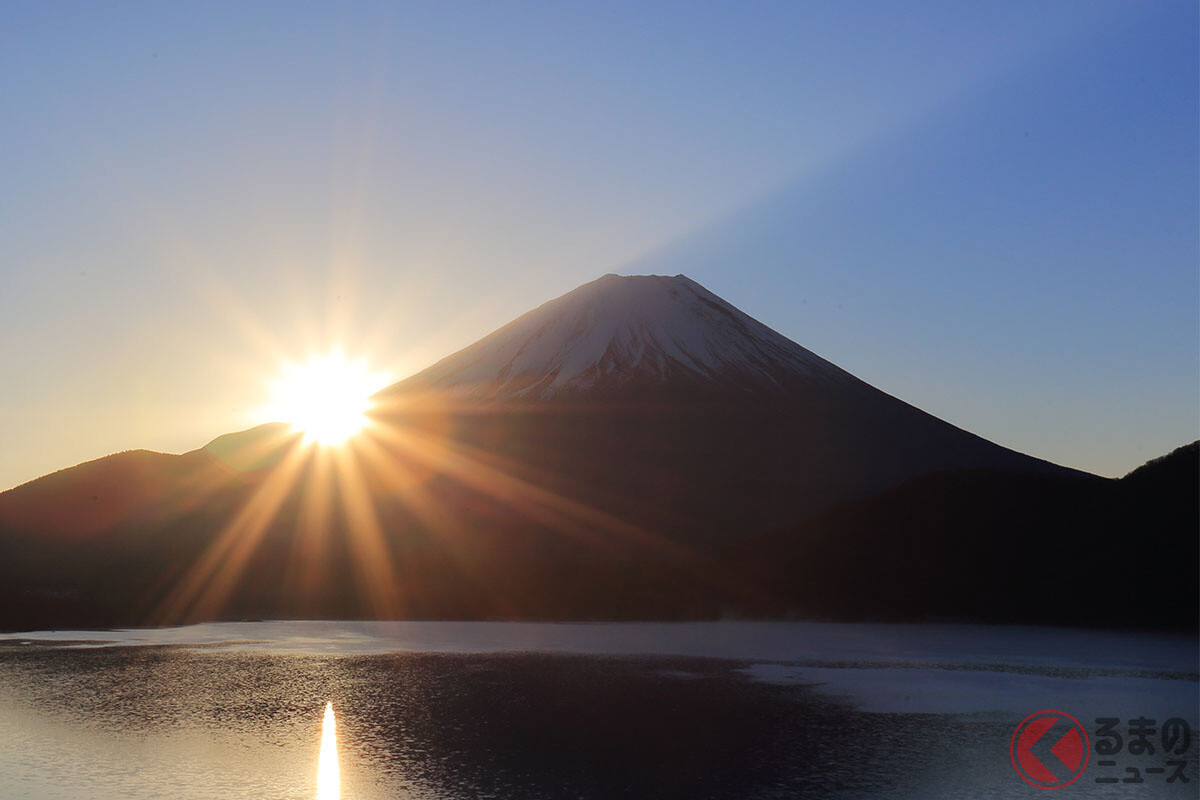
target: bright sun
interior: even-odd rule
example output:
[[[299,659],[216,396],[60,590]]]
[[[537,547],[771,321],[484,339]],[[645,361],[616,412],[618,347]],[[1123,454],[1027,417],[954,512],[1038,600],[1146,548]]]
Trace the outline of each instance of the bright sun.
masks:
[[[327,446],[339,445],[362,430],[368,423],[367,413],[371,407],[370,396],[382,387],[383,379],[368,370],[364,362],[347,360],[341,352],[333,351],[327,355],[310,358],[305,364],[287,364],[273,386],[273,402],[268,413],[271,419],[289,423],[295,429],[303,433],[308,441]]]

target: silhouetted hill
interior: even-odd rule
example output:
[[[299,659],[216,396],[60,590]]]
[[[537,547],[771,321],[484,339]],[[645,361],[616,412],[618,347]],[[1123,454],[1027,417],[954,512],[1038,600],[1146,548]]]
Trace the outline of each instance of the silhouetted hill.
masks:
[[[862,501],[846,503],[797,526],[761,538],[738,550],[732,557],[762,594],[755,613],[855,619],[949,619],[1141,627],[1196,627],[1200,525],[1200,456],[1195,442],[1147,464],[1119,480],[958,470],[926,476]]]
[[[199,451],[180,456],[143,450],[129,450],[64,469],[0,494],[0,511],[4,525],[10,529],[37,531],[45,536],[69,540],[99,534],[119,524],[127,524],[160,508],[171,507],[174,501],[198,487],[220,481],[227,476],[218,463]]]
[[[1200,485],[1200,441],[1180,447],[1165,455],[1151,460],[1127,474],[1122,480],[1126,486],[1161,493],[1164,497],[1183,496]]]

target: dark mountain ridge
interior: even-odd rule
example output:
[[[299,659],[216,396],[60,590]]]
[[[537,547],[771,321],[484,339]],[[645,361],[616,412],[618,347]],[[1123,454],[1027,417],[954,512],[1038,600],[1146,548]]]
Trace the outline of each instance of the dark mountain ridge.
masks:
[[[797,525],[740,545],[730,557],[739,573],[761,588],[765,601],[755,609],[760,615],[873,620],[923,619],[1064,624],[1141,628],[1195,628],[1200,622],[1196,601],[1200,552],[1200,443],[1191,443],[1141,467],[1121,479],[954,470],[925,476],[867,499],[838,506]]]
[[[1022,605],[1009,597],[1033,563],[1010,554],[1087,552],[1061,586],[1082,591],[1096,575],[1131,562],[1120,532],[1140,516],[1160,526],[1159,538],[1185,550],[1196,529],[1182,510],[1196,491],[1178,478],[1178,456],[1112,482],[1016,453],[945,423],[864,383],[754,320],[686,278],[605,276],[525,314],[489,336],[377,395],[372,426],[340,452],[309,447],[283,425],[268,425],[218,438],[204,448],[178,456],[137,452],[99,459],[0,494],[0,625],[12,628],[170,623],[251,617],[590,619],[704,618],[731,614],[849,618],[952,618],[1092,624],[1157,624],[1070,604]],[[1195,584],[1194,558],[1168,577]],[[1186,615],[1165,616],[1166,624],[1188,624]]]

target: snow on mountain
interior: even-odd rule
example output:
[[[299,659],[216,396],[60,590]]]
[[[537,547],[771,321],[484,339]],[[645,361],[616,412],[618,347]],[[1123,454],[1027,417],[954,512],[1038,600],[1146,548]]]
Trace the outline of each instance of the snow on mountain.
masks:
[[[447,357],[384,392],[435,391],[474,400],[537,400],[600,388],[612,388],[635,383],[661,384],[672,378],[732,385],[742,392],[781,389],[789,378],[802,377],[811,380],[855,380],[849,375],[726,302],[686,276],[623,276],[607,274],[527,313],[474,344]]]

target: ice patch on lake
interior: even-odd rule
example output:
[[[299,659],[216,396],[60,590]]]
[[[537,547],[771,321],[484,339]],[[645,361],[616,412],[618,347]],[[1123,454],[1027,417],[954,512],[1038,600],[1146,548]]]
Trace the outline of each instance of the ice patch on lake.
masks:
[[[983,669],[899,668],[813,668],[770,663],[753,665],[742,670],[751,679],[779,684],[808,685],[830,696],[845,698],[861,711],[887,713],[969,714],[1023,714],[1047,708],[1066,709],[1078,714],[1131,718],[1144,715],[1163,720],[1200,707],[1200,687],[1196,680],[1110,676],[1062,677]]]

